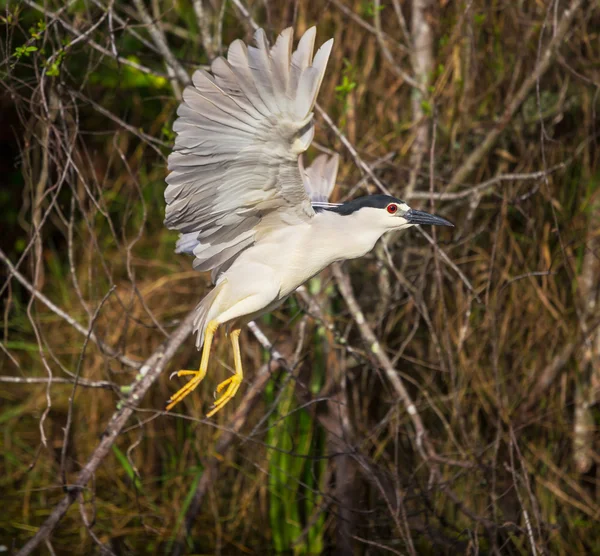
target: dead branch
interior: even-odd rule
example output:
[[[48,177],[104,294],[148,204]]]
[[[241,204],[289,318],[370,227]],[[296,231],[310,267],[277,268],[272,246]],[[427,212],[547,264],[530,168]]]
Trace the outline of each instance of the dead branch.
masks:
[[[73,385],[75,382],[75,378],[57,377],[47,378],[49,377],[24,377],[0,376],[0,383],[17,384],[24,384],[28,385],[37,384],[46,384],[49,382],[53,384],[58,384]],[[110,381],[94,381],[79,377],[76,385],[89,388],[96,388],[112,390],[116,392],[120,390],[119,385]]]
[[[383,194],[391,195],[390,191],[387,188],[376,176],[370,166],[363,161],[356,149],[336,125],[330,117],[318,103],[314,106],[317,112],[325,121],[345,147],[347,148],[355,163],[361,171],[365,173],[370,177]]]
[[[163,343],[143,364],[138,374],[138,378],[132,383],[129,395],[123,400],[121,408],[116,410],[111,418],[104,432],[103,437],[83,468],[78,474],[76,480],[66,488],[67,493],[60,503],[55,507],[34,536],[17,552],[17,556],[25,556],[32,553],[40,543],[47,539],[73,502],[77,499],[78,494],[92,478],[97,469],[109,452],[112,446],[131,415],[141,402],[147,391],[158,378],[179,347],[191,333],[195,312],[191,312],[181,323],[168,340]]]
[[[165,61],[168,70],[175,74],[180,83],[187,84],[191,82],[189,75],[171,51],[167,43],[164,33],[157,23],[153,20],[147,11],[142,0],[134,0],[134,4],[154,43]],[[181,93],[178,87],[174,87],[175,95],[180,98]]]
[[[452,191],[462,185],[477,165],[490,150],[502,132],[508,125],[519,108],[535,85],[548,69],[558,50],[563,43],[565,37],[571,28],[571,23],[583,4],[583,0],[573,0],[569,6],[564,12],[551,40],[544,51],[533,71],[529,74],[513,97],[507,101],[505,109],[498,121],[476,148],[459,167],[452,176],[448,188]]]
[[[431,13],[434,4],[432,0],[413,0],[411,8],[411,58],[414,74],[420,86],[411,96],[412,117],[414,140],[411,149],[410,162],[411,166],[406,192],[411,193],[415,189],[418,176],[420,172],[424,158],[429,146],[429,119],[425,113],[423,104],[426,100],[426,94],[434,65],[434,56],[433,51],[434,41],[433,32],[430,22]]]
[[[418,91],[424,92],[426,84],[420,80],[418,74],[416,79],[406,73],[396,61],[387,46],[385,40],[381,25],[381,11],[380,0],[374,0],[374,10],[375,34],[384,58],[395,74]]]
[[[600,195],[596,195],[591,205],[585,246],[586,250],[579,279],[580,328],[586,337],[579,359],[579,376],[576,387],[574,435],[574,460],[577,471],[582,474],[589,472],[593,465],[595,422],[593,407],[600,399],[600,327],[595,329],[591,321],[600,314]]]
[[[203,0],[193,0],[193,5],[199,27],[201,31],[201,40],[207,56],[209,60],[213,60],[215,56],[214,40],[210,32],[209,20],[204,7]],[[225,5],[225,1],[223,1],[223,5]]]
[[[413,191],[404,195],[405,200],[425,200],[448,201],[454,201],[466,199],[488,192],[492,191],[494,186],[507,181],[518,181],[541,180],[553,173],[566,167],[567,163],[560,163],[548,169],[535,172],[523,173],[514,173],[500,174],[481,183],[463,190],[455,192],[427,192]]]
[[[57,306],[50,300],[40,292],[34,288],[31,284],[14,266],[6,256],[2,250],[0,250],[0,259],[5,263],[9,270],[9,280],[12,275],[37,299],[58,316],[64,320],[76,330],[85,337],[89,337],[90,340],[99,347],[102,352],[128,366],[135,369],[139,369],[142,364],[116,352],[109,346],[99,339],[93,330],[89,329],[87,330],[72,317]]]
[[[23,0],[27,5],[43,14],[53,21],[58,21],[68,31],[76,37],[76,40],[84,40],[93,48],[102,54],[116,60],[121,64],[129,66],[141,72],[159,77],[169,78],[169,76],[153,70],[143,65],[129,59],[114,54],[112,51],[105,48],[92,39],[88,37],[86,33],[81,33],[66,21],[60,17],[58,13],[50,11],[30,0]]]
[[[339,263],[335,263],[332,268],[339,289],[363,338],[367,345],[370,353],[375,357],[385,373],[386,377],[402,401],[416,432],[415,439],[416,447],[424,459],[427,459],[430,447],[427,437],[427,432],[419,413],[398,372],[393,366],[379,341],[366,321],[363,313],[355,297],[348,277]]]

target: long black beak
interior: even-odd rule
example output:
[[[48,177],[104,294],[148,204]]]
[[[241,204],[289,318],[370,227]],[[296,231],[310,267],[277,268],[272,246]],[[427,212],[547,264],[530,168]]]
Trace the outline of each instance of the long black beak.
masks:
[[[412,224],[437,225],[454,227],[454,224],[443,218],[419,210],[410,209],[402,217]]]

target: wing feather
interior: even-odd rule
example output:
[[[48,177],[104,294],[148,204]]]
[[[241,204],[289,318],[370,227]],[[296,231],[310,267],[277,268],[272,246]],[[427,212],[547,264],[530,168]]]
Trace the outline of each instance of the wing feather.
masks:
[[[327,204],[334,187],[337,175],[339,163],[339,156],[336,154],[329,158],[324,153],[315,158],[311,166],[303,170],[304,185],[313,205],[323,204]]]
[[[316,102],[316,98],[322,82],[333,44],[332,39],[322,45],[317,52],[313,61],[313,65],[302,72],[299,87],[299,93],[296,97],[296,115],[301,118],[312,111]],[[303,94],[301,87],[305,75],[307,75],[309,90]]]
[[[263,31],[259,29],[255,35],[256,47],[248,47],[240,40],[232,42],[226,59],[218,58],[211,64],[211,73],[201,70],[194,73],[191,86],[185,89],[173,129],[177,134],[174,149],[170,156],[165,199],[167,203],[165,225],[182,233],[176,249],[180,252],[193,252],[196,258],[194,266],[201,270],[213,270],[213,280],[217,279],[221,268],[227,268],[239,253],[254,243],[256,234],[264,217],[276,211],[284,222],[310,219],[314,214],[304,184],[309,174],[300,173],[298,158],[309,146],[314,134],[313,109],[332,47],[332,40],[326,42],[312,59],[316,29],[310,28],[300,40],[296,51],[292,52],[292,28],[283,31],[271,49]]]
[[[264,117],[270,116],[270,111],[261,98],[249,66],[248,51],[246,45],[240,40],[235,40],[229,48],[227,60],[239,84],[240,91],[254,107]]]
[[[290,75],[290,80],[288,90],[288,96],[295,97],[301,74],[310,64],[313,57],[314,43],[316,36],[316,28],[313,27],[308,29],[300,39],[297,49],[292,55]]]
[[[280,108],[287,111],[289,107],[288,87],[290,75],[290,68],[292,52],[292,48],[293,32],[292,28],[287,28],[280,34],[270,52],[270,56],[272,61],[273,81],[274,87]]]

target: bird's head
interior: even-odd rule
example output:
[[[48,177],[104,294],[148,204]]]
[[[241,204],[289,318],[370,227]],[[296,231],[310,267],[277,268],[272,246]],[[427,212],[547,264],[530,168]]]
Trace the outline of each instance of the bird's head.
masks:
[[[383,228],[384,231],[407,228],[414,225],[428,225],[455,226],[450,222],[443,218],[421,211],[410,208],[405,202],[392,196],[380,194],[361,197],[337,206],[331,210],[345,216],[352,216],[369,225]]]

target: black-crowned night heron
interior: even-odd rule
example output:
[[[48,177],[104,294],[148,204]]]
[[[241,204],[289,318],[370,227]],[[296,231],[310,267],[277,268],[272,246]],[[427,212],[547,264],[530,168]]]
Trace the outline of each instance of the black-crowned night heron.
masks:
[[[194,324],[198,350],[203,346],[199,370],[181,370],[176,375],[193,377],[168,401],[167,411],[194,390],[206,375],[213,336],[220,324],[229,325],[236,373],[217,386],[220,396],[207,416],[212,416],[235,395],[243,378],[239,338],[241,326],[280,305],[294,290],[333,262],[359,257],[370,251],[385,232],[407,228],[416,224],[453,225],[445,219],[412,209],[400,199],[385,195],[370,195],[341,204],[328,203],[338,170],[338,157],[318,156],[310,167],[304,169],[300,155],[310,146],[314,133],[313,109],[334,40],[326,41],[312,58],[316,31],[314,27],[305,32],[292,54],[293,29],[284,29],[271,49],[261,28],[255,34],[257,47],[247,46],[239,39],[231,44],[226,60],[220,56],[211,65],[212,74],[199,69],[193,76],[193,84],[185,89],[174,127],[177,136],[173,152],[168,159],[165,226],[181,232],[176,251],[194,254],[194,269],[210,272],[215,288],[197,305]]]

